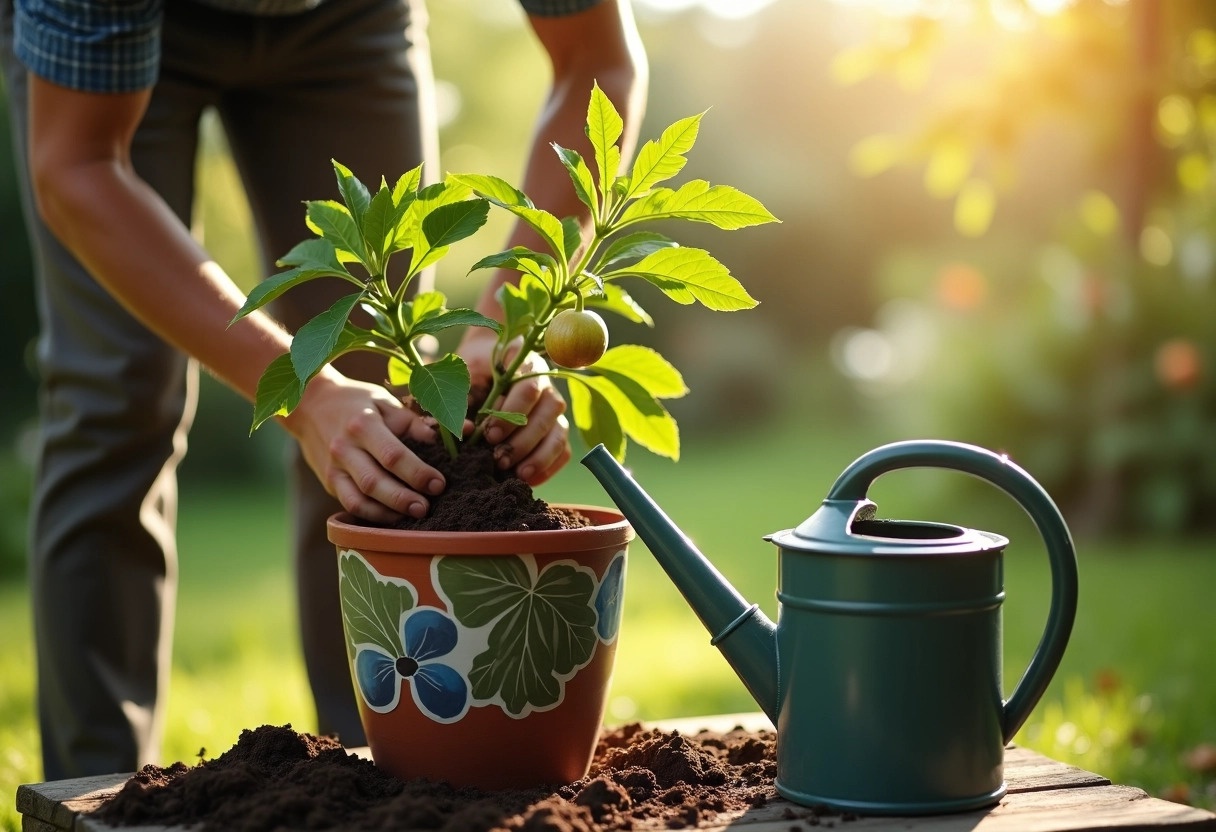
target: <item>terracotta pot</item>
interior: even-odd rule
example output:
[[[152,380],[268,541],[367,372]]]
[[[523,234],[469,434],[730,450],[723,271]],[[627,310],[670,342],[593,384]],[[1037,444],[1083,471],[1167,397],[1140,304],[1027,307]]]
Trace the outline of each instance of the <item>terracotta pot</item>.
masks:
[[[579,529],[517,532],[416,532],[357,525],[345,512],[328,519],[328,534],[338,551],[343,618],[352,676],[365,732],[375,762],[401,780],[420,777],[487,789],[516,788],[574,781],[586,775],[602,722],[620,622],[626,547],[634,532],[620,513],[604,508],[565,505],[591,518],[596,525]]]

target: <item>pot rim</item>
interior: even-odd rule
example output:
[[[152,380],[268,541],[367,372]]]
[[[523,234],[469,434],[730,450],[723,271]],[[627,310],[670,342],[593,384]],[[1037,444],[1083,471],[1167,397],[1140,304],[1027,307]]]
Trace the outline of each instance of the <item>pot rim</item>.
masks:
[[[619,511],[611,508],[579,504],[553,503],[553,507],[579,511],[592,519],[597,525],[570,529],[523,531],[475,531],[469,532],[404,530],[362,525],[348,512],[339,512],[329,517],[327,522],[328,538],[334,545],[345,548],[394,554],[459,554],[463,555],[552,554],[571,553],[617,546],[624,547],[635,535],[633,528]]]

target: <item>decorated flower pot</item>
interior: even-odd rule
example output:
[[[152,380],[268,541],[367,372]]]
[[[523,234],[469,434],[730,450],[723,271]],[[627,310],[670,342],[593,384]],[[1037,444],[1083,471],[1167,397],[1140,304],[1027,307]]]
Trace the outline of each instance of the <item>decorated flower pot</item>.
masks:
[[[567,505],[592,519],[594,526],[552,531],[498,532],[405,531],[357,525],[347,513],[330,517],[327,531],[338,552],[342,611],[351,671],[365,733],[375,762],[400,779],[425,778],[488,789],[527,787],[578,780],[587,772],[602,721],[620,621],[626,548],[634,532],[620,513],[606,509]]]

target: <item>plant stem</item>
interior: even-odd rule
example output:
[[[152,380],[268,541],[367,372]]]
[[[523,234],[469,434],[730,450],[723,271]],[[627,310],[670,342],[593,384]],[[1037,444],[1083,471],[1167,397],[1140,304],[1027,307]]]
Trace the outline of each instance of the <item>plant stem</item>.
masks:
[[[451,459],[455,460],[458,455],[458,448],[454,437],[450,431],[441,424],[437,424],[438,429],[440,436],[445,448],[448,452]]]

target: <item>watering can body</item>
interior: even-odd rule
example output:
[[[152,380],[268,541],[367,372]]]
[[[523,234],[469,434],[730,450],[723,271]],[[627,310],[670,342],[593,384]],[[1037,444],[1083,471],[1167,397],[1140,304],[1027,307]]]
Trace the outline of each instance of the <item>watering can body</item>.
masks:
[[[919,441],[883,446],[860,458],[840,477],[818,510],[799,526],[767,536],[779,549],[777,625],[741,597],[601,446],[584,459],[711,632],[715,643],[778,729],[776,790],[791,801],[866,814],[919,815],[971,810],[994,804],[1004,795],[1003,750],[1038,700],[1059,663],[1076,611],[1076,564],[1070,536],[1057,509],[1035,481],[1001,455],[959,443]],[[1047,628],[1033,660],[1008,701],[1003,700],[1000,609],[1003,601],[1003,553],[1009,541],[998,535],[945,524],[879,520],[865,493],[874,477],[898,468],[927,466],[959,469],[998,484],[1026,508],[1045,539],[1052,564],[1053,588]]]

